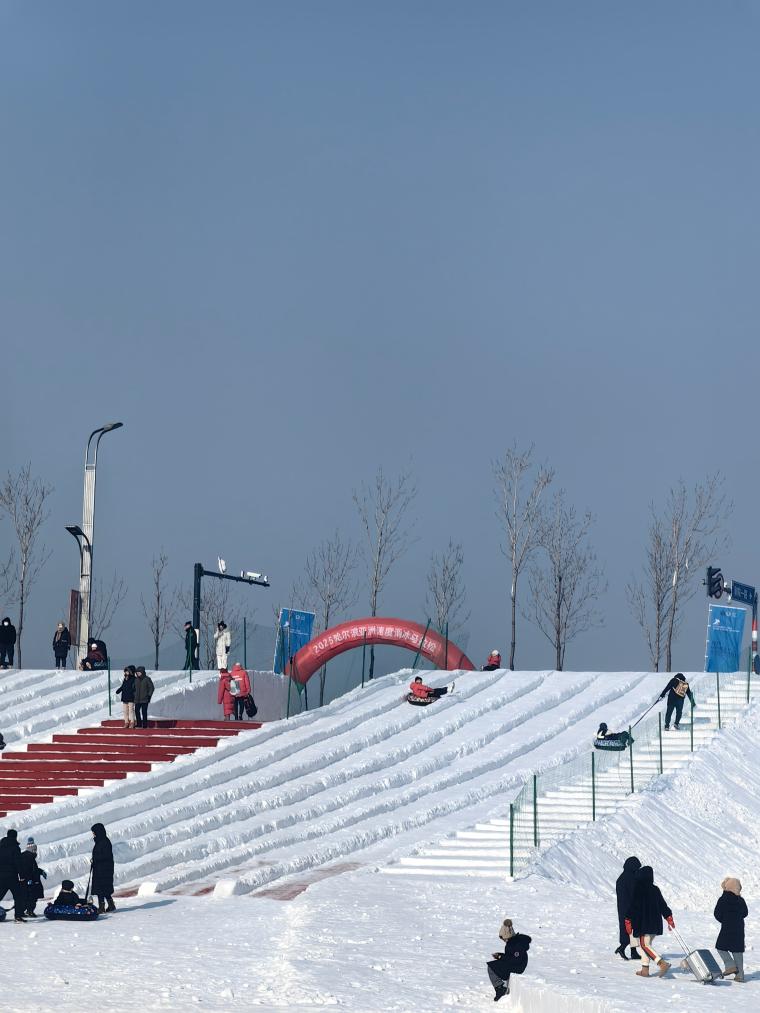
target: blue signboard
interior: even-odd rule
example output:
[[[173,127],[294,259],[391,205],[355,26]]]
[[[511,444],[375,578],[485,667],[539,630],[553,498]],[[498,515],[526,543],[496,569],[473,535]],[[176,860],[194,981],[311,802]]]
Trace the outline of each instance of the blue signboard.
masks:
[[[711,604],[709,608],[705,665],[705,672],[737,672],[740,667],[740,655],[746,611],[742,608],[716,605]]]
[[[295,655],[299,649],[311,640],[314,621],[315,617],[314,613],[290,609],[280,609],[274,660],[274,673],[283,674],[286,661]]]
[[[756,595],[756,591],[755,587],[732,580],[730,594],[731,600],[743,603],[753,607]]]

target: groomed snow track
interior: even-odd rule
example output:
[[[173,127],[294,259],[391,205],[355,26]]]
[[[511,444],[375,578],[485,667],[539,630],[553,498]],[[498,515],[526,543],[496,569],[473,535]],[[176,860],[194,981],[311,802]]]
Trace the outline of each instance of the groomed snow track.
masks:
[[[115,781],[18,814],[13,820],[20,836],[31,833],[43,847],[49,887],[64,878],[86,875],[91,847],[90,825],[105,822],[115,844],[117,889],[128,893],[149,880],[161,891],[204,894],[217,888],[236,893],[253,893],[291,884],[357,865],[383,865],[407,853],[422,840],[435,841],[495,813],[501,816],[528,774],[588,749],[602,710],[610,726],[626,724],[646,707],[663,686],[663,676],[643,673],[472,672],[455,674],[457,692],[426,709],[412,708],[403,701],[409,670],[379,679],[322,709],[269,725]],[[93,687],[76,672],[65,678],[77,700],[61,701],[62,681],[53,673],[37,673],[30,688],[29,673],[17,673],[0,682],[7,738],[30,739],[29,711],[37,700],[57,701],[56,709],[39,713],[38,720],[55,729],[56,710],[70,726],[81,709],[86,725],[100,715],[92,701]],[[440,672],[427,676],[436,686],[450,680],[452,675]],[[8,684],[24,687],[14,698]]]

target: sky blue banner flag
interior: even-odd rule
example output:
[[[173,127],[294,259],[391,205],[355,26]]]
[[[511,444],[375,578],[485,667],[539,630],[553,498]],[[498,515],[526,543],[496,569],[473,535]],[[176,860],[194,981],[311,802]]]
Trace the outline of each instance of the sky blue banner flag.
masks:
[[[742,608],[709,604],[705,667],[705,672],[735,672],[740,670],[740,656],[746,611]]]
[[[274,673],[283,674],[285,662],[291,657],[302,647],[311,640],[315,614],[310,612],[283,608],[280,612],[275,650],[274,665]]]

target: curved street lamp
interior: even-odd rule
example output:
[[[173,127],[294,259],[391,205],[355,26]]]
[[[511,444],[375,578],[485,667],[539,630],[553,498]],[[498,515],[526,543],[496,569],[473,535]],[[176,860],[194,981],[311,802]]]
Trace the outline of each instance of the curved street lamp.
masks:
[[[85,457],[83,508],[83,518],[81,528],[77,526],[67,526],[67,530],[77,539],[80,552],[80,608],[78,629],[77,666],[86,653],[90,632],[92,577],[92,561],[94,545],[94,517],[97,456],[100,442],[104,434],[124,426],[122,422],[112,422],[93,430],[87,442]],[[93,451],[92,447],[93,438],[97,436]]]

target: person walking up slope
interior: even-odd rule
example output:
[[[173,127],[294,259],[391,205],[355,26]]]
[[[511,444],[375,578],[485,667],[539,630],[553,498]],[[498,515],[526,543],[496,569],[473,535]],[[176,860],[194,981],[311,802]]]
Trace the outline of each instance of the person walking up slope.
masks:
[[[744,921],[748,914],[748,909],[745,900],[740,896],[742,887],[740,882],[737,878],[728,877],[721,882],[723,892],[716,905],[714,912],[715,919],[721,923],[721,929],[716,942],[716,947],[725,967],[723,978],[734,974],[734,982],[745,982],[743,960],[745,948],[745,932]]]
[[[655,961],[659,969],[658,976],[663,977],[672,966],[653,949],[653,938],[663,932],[663,916],[671,931],[675,926],[671,910],[667,905],[660,890],[654,883],[653,869],[649,866],[645,866],[636,871],[633,893],[628,908],[625,924],[626,931],[638,939],[641,952],[642,967],[635,973],[642,977],[648,977],[650,960]]]
[[[693,707],[696,706],[693,694],[687,681],[682,673],[677,673],[665,687],[660,695],[660,700],[667,695],[667,702],[664,729],[669,731],[672,713],[675,709],[675,718],[674,729],[679,730],[685,698],[687,695]]]

